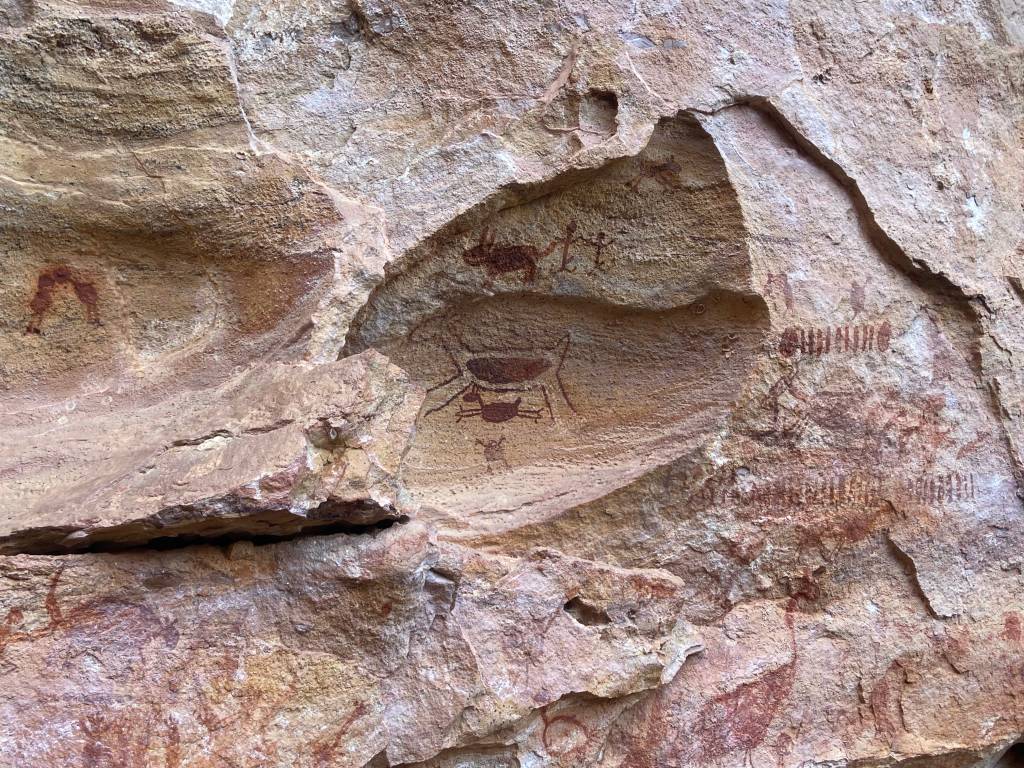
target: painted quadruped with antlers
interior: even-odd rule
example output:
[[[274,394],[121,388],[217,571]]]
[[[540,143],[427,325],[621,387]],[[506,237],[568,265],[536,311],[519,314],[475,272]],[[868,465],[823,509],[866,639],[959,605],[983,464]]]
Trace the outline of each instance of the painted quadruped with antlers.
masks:
[[[462,257],[466,264],[484,268],[486,277],[485,286],[502,275],[522,272],[522,281],[524,285],[534,284],[538,274],[538,263],[560,246],[562,247],[561,262],[557,272],[576,272],[576,267],[571,265],[575,258],[569,251],[575,243],[583,243],[594,249],[594,271],[606,271],[607,263],[602,257],[602,251],[615,241],[600,231],[595,239],[575,236],[579,226],[574,220],[566,224],[564,236],[553,240],[542,248],[529,244],[495,243],[495,231],[487,224],[482,228],[478,244],[464,251]]]

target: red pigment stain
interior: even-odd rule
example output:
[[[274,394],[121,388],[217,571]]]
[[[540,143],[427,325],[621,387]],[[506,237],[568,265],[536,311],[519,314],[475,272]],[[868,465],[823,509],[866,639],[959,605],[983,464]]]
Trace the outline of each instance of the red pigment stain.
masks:
[[[542,711],[541,716],[544,726],[542,734],[542,741],[548,754],[555,757],[578,752],[586,746],[591,736],[589,729],[577,718],[571,715],[559,715],[549,719],[546,712]]]
[[[1021,642],[1024,632],[1022,632],[1022,624],[1020,615],[1014,612],[1008,612],[1004,618],[1004,630],[1002,634],[1004,639],[1016,642]]]
[[[85,309],[87,321],[96,326],[101,325],[98,309],[98,293],[93,283],[83,278],[66,265],[56,265],[45,270],[38,276],[36,292],[29,305],[32,315],[25,333],[41,334],[41,321],[52,306],[54,290],[63,285],[69,285]]]

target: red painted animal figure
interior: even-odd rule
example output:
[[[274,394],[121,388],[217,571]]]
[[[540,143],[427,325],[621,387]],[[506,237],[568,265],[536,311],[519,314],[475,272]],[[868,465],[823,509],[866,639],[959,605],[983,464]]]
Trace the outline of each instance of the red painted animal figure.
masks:
[[[495,440],[490,440],[484,441],[477,438],[476,443],[482,447],[488,471],[492,471],[492,464],[500,464],[506,469],[510,469],[504,450],[505,436]]]
[[[428,394],[441,390],[445,399],[438,405],[427,410],[424,415],[430,415],[446,408],[461,396],[479,396],[480,391],[499,394],[539,392],[543,396],[548,414],[554,420],[549,388],[557,388],[563,402],[572,412],[576,411],[561,379],[561,370],[571,343],[570,337],[567,333],[560,341],[550,347],[488,351],[468,349],[463,343],[456,351],[446,344],[446,350],[455,368],[454,375],[428,389]]]
[[[101,325],[98,310],[98,295],[94,285],[80,276],[66,265],[58,265],[46,269],[39,275],[35,294],[29,305],[32,312],[32,316],[26,329],[26,333],[40,334],[42,320],[52,305],[54,291],[61,285],[69,285],[85,309],[87,322],[97,326]]]
[[[640,169],[637,174],[626,186],[636,193],[644,179],[651,179],[664,189],[680,188],[680,182],[678,176],[682,169],[672,155],[668,160],[660,163],[641,159],[640,164]]]
[[[476,402],[478,407],[472,408],[460,407],[456,415],[457,423],[464,418],[479,417],[484,421],[490,423],[502,423],[517,418],[526,418],[536,421],[542,419],[543,409],[539,408],[521,408],[522,398],[518,397],[513,402],[503,401],[485,402],[478,388],[474,386],[462,396],[463,402]]]
[[[795,602],[791,601],[785,615],[785,622],[789,630],[792,656],[790,661],[763,674],[753,681],[744,683],[709,700],[702,708],[696,726],[696,745],[699,761],[708,762],[738,751],[743,751],[745,764],[752,766],[752,754],[765,740],[769,727],[791,693],[796,677],[797,649],[793,613]]]
[[[563,244],[566,249],[572,244],[575,230],[575,223],[569,223],[565,237],[554,240],[542,249],[532,245],[516,244],[495,244],[495,234],[490,228],[484,227],[481,232],[479,244],[463,252],[463,261],[472,266],[484,267],[488,283],[501,275],[519,272],[523,272],[523,285],[533,283],[537,275],[537,262],[552,253],[559,244]]]

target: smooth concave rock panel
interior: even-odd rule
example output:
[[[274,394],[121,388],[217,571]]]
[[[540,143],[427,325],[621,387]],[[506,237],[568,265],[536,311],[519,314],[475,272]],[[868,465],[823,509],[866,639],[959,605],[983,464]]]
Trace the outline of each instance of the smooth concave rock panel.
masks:
[[[437,512],[480,512],[482,525],[506,525],[519,506],[558,508],[570,499],[607,491],[645,469],[699,447],[722,421],[736,395],[736,387],[762,338],[759,304],[727,294],[715,294],[684,308],[660,312],[622,309],[586,301],[518,295],[483,299],[454,308],[421,324],[406,342],[383,347],[389,356],[427,389],[412,445],[404,465],[403,479],[418,501]]]
[[[538,188],[510,190],[503,198],[466,215],[399,259],[399,269],[376,290],[350,332],[348,350],[372,346],[388,354],[427,390],[403,478],[427,515],[451,516],[454,526],[508,527],[610,490],[651,467],[702,447],[722,423],[756,355],[767,319],[764,303],[749,287],[750,269],[740,211],[716,149],[695,122],[683,116],[662,122],[641,154],[589,172],[570,175]]]

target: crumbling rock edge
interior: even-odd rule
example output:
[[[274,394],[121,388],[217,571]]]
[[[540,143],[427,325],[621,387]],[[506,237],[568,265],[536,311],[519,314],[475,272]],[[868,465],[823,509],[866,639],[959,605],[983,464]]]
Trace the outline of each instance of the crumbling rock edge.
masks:
[[[68,444],[89,443],[74,472],[53,472],[23,473],[3,489],[12,503],[0,531],[0,553],[56,553],[92,548],[139,547],[157,539],[214,539],[230,536],[292,536],[308,528],[343,525],[363,528],[403,517],[409,512],[397,479],[421,395],[395,366],[374,351],[339,363],[259,364],[217,387],[183,393],[127,415],[119,431],[102,431],[103,415],[86,413],[62,426]],[[32,425],[19,431],[29,441],[38,440],[39,428]],[[18,512],[15,498],[27,509]]]
[[[678,618],[681,603],[680,580],[656,570],[614,568],[541,549],[517,559],[437,543],[427,528],[412,521],[369,536],[314,536],[258,547],[238,541],[221,551],[208,546],[55,557],[20,555],[0,559],[0,576],[12,584],[23,607],[8,613],[0,639],[0,655],[8,681],[58,674],[31,662],[32,650],[43,645],[63,654],[83,642],[110,641],[90,652],[111,674],[103,682],[112,691],[131,696],[135,713],[171,706],[175,719],[126,715],[119,726],[125,755],[150,755],[173,740],[184,760],[207,749],[192,739],[203,730],[203,708],[237,705],[220,699],[217,686],[253,684],[265,691],[256,706],[286,712],[298,695],[313,695],[312,707],[333,695],[351,718],[343,728],[360,730],[361,765],[383,750],[391,765],[427,760],[442,751],[510,738],[543,744],[555,716],[579,696],[612,705],[670,681],[688,657],[702,649],[694,628]],[[0,759],[19,753],[30,734],[13,724],[73,724],[83,718],[102,719],[89,701],[29,702],[13,684],[0,702],[5,714]],[[314,728],[290,735],[278,734],[272,748],[284,755],[334,754],[340,745]],[[209,737],[218,751],[246,750],[235,729],[247,727],[244,717],[237,727],[231,718]],[[565,606],[576,596],[604,617],[599,626],[579,622]],[[235,621],[261,639],[260,647],[233,648],[235,637],[221,630]],[[390,627],[379,629],[365,613],[367,600],[386,600]],[[523,647],[534,647],[533,675],[525,679],[512,661]],[[48,746],[52,765],[77,753],[74,743]],[[76,661],[58,672],[75,680],[93,673]],[[421,664],[451,661],[440,681]],[[376,642],[366,649],[351,640],[371,629]],[[334,673],[325,680],[303,677],[326,664]],[[159,693],[169,683],[176,693],[165,702]],[[488,642],[496,632],[507,640],[505,645]],[[225,653],[236,656],[225,669],[220,659]],[[192,598],[167,600],[182,589]],[[548,721],[536,715],[545,709],[555,713]],[[265,622],[285,636],[267,635]],[[589,651],[573,661],[573,648]],[[396,716],[412,706],[412,718]]]
[[[19,554],[59,556],[146,550],[160,551],[198,546],[229,546],[236,543],[271,544],[305,537],[343,534],[364,535],[406,522],[410,519],[390,508],[383,508],[371,502],[341,505],[324,502],[305,515],[296,515],[286,508],[270,510],[250,506],[247,499],[218,499],[216,503],[231,511],[211,517],[206,506],[163,510],[153,519],[140,520],[85,532],[74,526],[27,529],[0,541],[0,555],[10,556]]]

